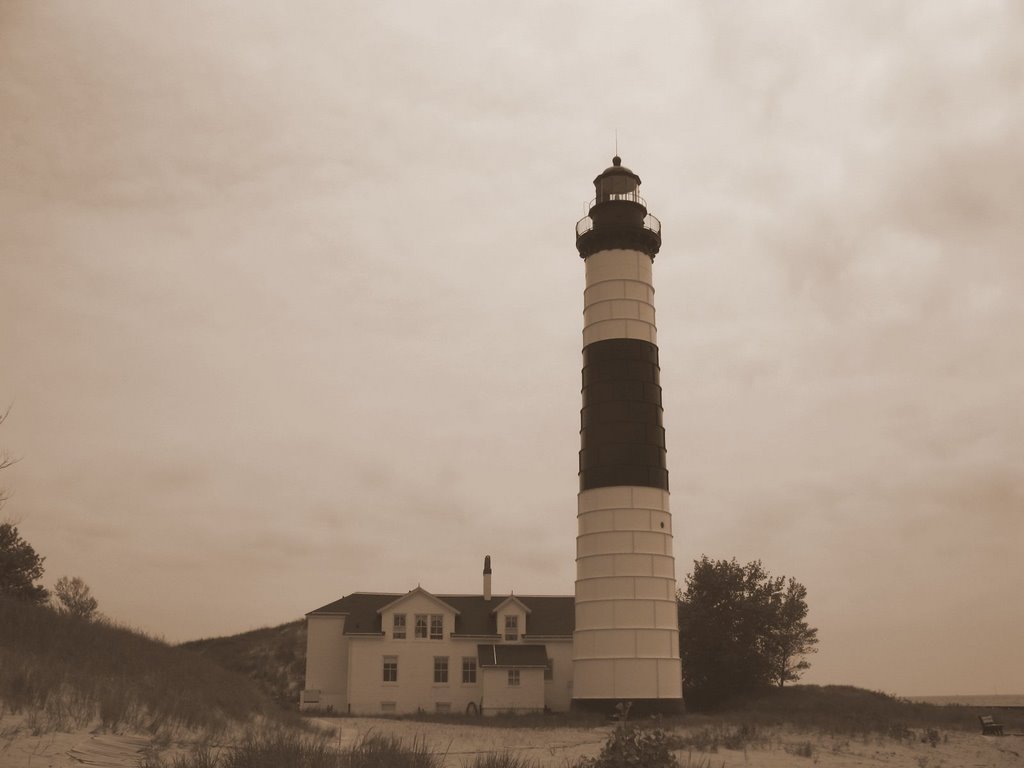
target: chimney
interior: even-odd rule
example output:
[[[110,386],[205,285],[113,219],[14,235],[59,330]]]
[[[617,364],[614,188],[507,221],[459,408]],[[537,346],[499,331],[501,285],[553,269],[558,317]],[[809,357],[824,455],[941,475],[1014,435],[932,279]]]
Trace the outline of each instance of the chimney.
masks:
[[[483,572],[483,598],[486,602],[491,600],[491,559],[489,555],[485,556]]]

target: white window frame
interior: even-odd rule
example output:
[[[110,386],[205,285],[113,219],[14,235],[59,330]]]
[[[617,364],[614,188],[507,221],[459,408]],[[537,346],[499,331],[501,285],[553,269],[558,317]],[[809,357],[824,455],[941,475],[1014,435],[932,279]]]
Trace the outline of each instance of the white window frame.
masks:
[[[504,624],[505,624],[504,637],[504,641],[518,641],[519,637],[519,629],[518,622],[519,616],[516,614],[506,614]]]
[[[398,683],[398,655],[385,655],[382,661],[382,683]],[[394,676],[389,680],[389,671]]]
[[[392,639],[407,639],[407,629],[406,614],[402,613],[395,613],[393,616]]]
[[[508,687],[519,687],[521,684],[520,670],[516,669],[508,669],[507,682]]]
[[[461,677],[463,685],[476,685],[478,678],[478,666],[476,657],[462,657],[462,670]],[[467,680],[467,676],[471,676],[472,680]]]
[[[434,640],[442,640],[444,636],[444,618],[443,614],[431,614],[429,617],[429,639]]]
[[[435,685],[447,685],[449,682],[449,656],[434,656],[434,662],[433,681]]]

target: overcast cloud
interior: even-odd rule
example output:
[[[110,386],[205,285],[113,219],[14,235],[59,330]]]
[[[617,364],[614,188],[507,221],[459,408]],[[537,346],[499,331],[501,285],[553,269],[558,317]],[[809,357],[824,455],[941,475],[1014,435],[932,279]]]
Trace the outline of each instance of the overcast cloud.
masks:
[[[806,681],[848,683],[905,694],[1024,693],[1022,577],[1024,422],[1024,260],[1024,11],[1014,2],[539,3],[216,3],[0,3],[0,404],[13,403],[0,446],[23,459],[0,479],[13,496],[3,511],[46,559],[48,585],[64,574],[83,576],[109,616],[176,641],[287,621],[352,591],[477,591],[483,554],[494,556],[496,592],[572,594],[583,269],[571,233],[616,142],[665,231],[655,277],[679,581],[700,555],[751,560],[804,582],[822,643]]]

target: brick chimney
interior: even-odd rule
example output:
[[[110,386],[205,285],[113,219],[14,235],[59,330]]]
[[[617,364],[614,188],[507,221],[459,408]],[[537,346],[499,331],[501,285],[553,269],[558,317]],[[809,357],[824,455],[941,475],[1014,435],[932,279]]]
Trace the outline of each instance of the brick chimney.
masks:
[[[483,597],[485,601],[491,601],[491,559],[489,555],[485,556],[483,572]]]

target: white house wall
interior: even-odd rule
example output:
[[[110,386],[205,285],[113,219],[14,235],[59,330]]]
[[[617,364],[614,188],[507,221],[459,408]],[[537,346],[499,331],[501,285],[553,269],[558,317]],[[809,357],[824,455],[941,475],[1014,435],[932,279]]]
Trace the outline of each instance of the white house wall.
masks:
[[[350,679],[349,695],[352,714],[379,714],[390,710],[382,704],[393,703],[395,713],[435,712],[438,704],[447,704],[451,712],[465,712],[470,701],[479,704],[482,693],[479,669],[476,684],[462,684],[462,658],[477,656],[477,641],[433,640],[401,640],[352,637],[350,647]],[[449,661],[448,683],[434,683],[434,660],[435,656],[447,656]],[[398,661],[398,682],[383,682],[383,662],[385,656],[396,656]]]
[[[566,711],[570,710],[573,691],[573,648],[571,638],[566,638],[562,640],[543,640],[548,655],[553,662],[553,680],[544,680],[544,697],[545,705],[552,711]],[[543,641],[526,639],[528,643],[539,643]]]
[[[486,668],[483,675],[484,714],[497,714],[503,712],[523,712],[540,710],[544,707],[545,688],[544,669],[519,669],[519,685],[511,687],[508,683],[508,668]]]
[[[348,664],[348,639],[344,634],[345,616],[310,615],[307,620],[308,631],[305,686],[307,692],[319,691],[319,694],[304,694],[301,708],[306,709],[326,709],[330,707],[336,712],[347,712]]]

